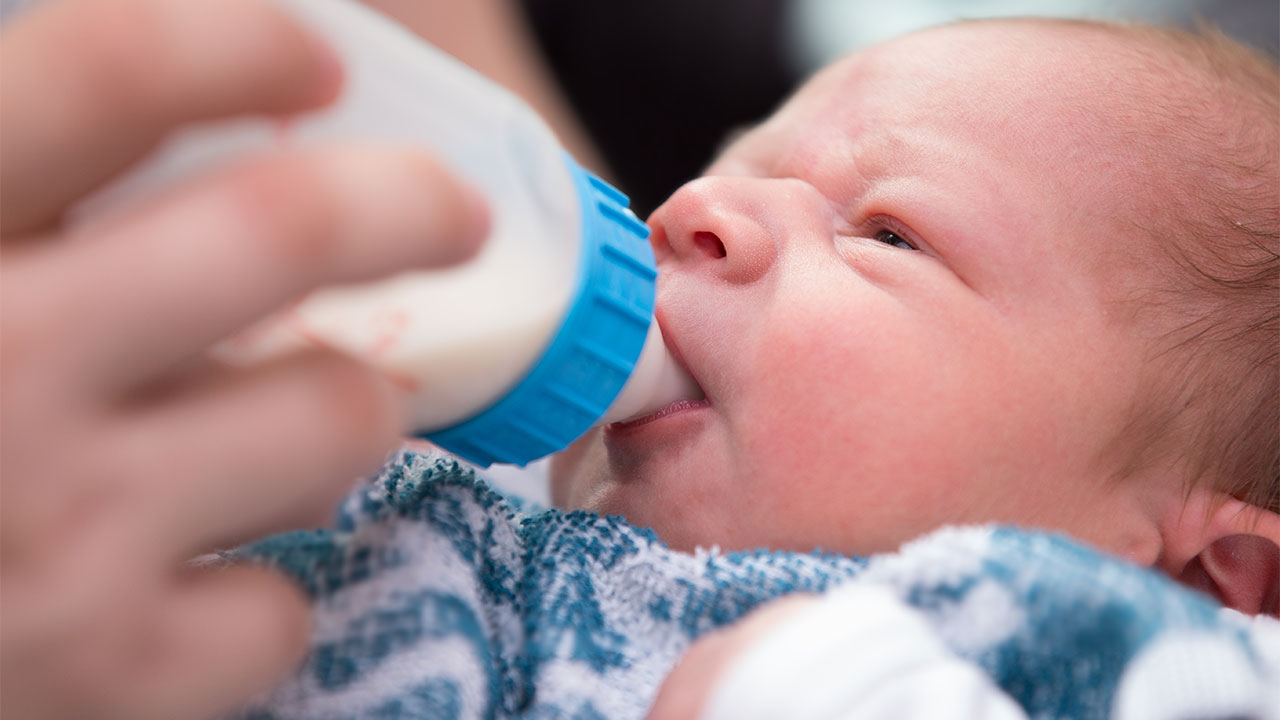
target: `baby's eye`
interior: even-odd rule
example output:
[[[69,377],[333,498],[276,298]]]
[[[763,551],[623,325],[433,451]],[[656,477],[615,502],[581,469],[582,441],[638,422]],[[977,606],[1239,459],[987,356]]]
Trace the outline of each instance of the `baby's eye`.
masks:
[[[874,235],[874,239],[878,242],[908,250],[917,250],[909,242],[890,230],[886,229],[881,229]]]

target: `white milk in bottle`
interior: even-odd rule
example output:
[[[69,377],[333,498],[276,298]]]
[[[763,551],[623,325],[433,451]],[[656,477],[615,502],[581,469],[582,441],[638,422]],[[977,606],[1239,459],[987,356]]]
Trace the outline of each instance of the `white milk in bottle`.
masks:
[[[138,169],[84,204],[79,212],[91,215],[115,209],[185,176],[282,144],[301,146],[340,138],[420,144],[487,196],[492,216],[492,234],[476,259],[444,270],[410,271],[369,284],[320,290],[219,345],[216,353],[231,362],[247,363],[313,345],[347,352],[383,372],[407,393],[412,431],[476,463],[524,463],[562,449],[592,425],[637,416],[701,393],[667,352],[653,315],[655,268],[646,228],[627,208],[627,197],[575,164],[540,118],[514,95],[380,15],[349,0],[272,0],[330,43],[344,64],[344,92],[334,105],[285,123],[261,118],[221,122],[180,132]]]

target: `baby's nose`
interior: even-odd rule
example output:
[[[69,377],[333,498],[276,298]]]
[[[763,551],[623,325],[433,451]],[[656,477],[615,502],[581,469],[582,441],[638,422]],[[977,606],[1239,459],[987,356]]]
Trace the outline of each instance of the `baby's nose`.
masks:
[[[751,283],[763,277],[776,262],[781,237],[778,231],[785,223],[777,216],[788,212],[787,181],[756,178],[726,177],[704,177],[686,184],[670,197],[651,217],[655,250],[660,263],[673,262],[708,270],[733,283]]]

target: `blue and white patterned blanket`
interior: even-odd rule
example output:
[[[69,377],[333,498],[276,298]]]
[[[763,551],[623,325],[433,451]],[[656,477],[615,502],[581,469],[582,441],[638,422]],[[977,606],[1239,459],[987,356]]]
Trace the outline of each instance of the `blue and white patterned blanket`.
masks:
[[[311,654],[294,677],[241,715],[247,718],[642,718],[663,678],[696,638],[787,592],[823,590],[850,581],[882,584],[917,609],[953,652],[980,667],[1033,717],[1107,717],[1123,682],[1124,694],[1196,717],[1266,717],[1280,702],[1280,622],[1245,618],[1152,572],[1097,553],[1061,537],[1002,528],[944,529],[882,557],[854,558],[828,554],[676,552],[620,518],[531,508],[494,491],[452,461],[404,453],[346,501],[334,530],[292,533],[265,540],[245,552],[295,576],[313,599],[315,615]],[[1146,662],[1156,652],[1164,661]]]

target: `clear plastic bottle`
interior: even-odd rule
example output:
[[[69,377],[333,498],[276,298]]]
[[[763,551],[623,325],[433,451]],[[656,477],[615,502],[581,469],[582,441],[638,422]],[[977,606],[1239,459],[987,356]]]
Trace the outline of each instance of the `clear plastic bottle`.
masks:
[[[577,166],[541,119],[514,95],[380,15],[349,0],[273,0],[328,41],[344,62],[344,93],[333,106],[283,125],[262,118],[224,122],[180,132],[139,169],[86,203],[91,213],[137,198],[182,176],[282,142],[298,145],[333,138],[368,138],[420,144],[487,196],[493,217],[491,237],[477,258],[453,269],[410,272],[365,286],[324,289],[222,344],[217,352],[231,361],[250,362],[316,343],[347,352],[382,370],[410,394],[410,430],[476,463],[524,463],[562,449],[592,425],[643,415],[699,391],[668,353],[653,317],[656,272],[645,226],[627,208],[628,198]]]

